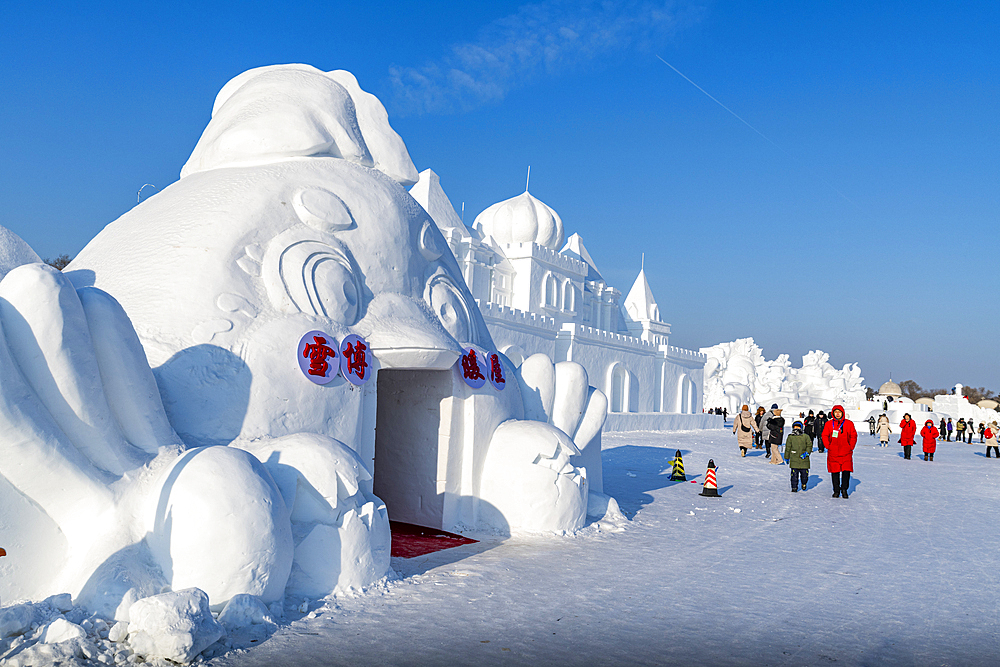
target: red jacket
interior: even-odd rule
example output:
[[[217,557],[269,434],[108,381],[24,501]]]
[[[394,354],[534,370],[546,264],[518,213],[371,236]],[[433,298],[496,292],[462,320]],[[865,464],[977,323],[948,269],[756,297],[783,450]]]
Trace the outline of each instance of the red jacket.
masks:
[[[857,442],[857,433],[853,422],[845,418],[841,420],[830,419],[825,425],[821,436],[824,446],[828,449],[827,460],[828,472],[834,473],[846,471],[853,471],[853,459],[852,455]],[[838,409],[845,415],[845,411],[842,406],[836,405],[831,412]],[[834,431],[838,432],[837,437],[833,436]]]
[[[926,453],[934,453],[936,450],[936,444],[939,433],[938,429],[934,426],[932,422],[929,422],[921,429],[920,434],[922,437],[923,451]]]
[[[914,443],[916,431],[916,422],[911,418],[908,423],[905,419],[899,423],[901,430],[900,443],[903,446],[912,446]]]

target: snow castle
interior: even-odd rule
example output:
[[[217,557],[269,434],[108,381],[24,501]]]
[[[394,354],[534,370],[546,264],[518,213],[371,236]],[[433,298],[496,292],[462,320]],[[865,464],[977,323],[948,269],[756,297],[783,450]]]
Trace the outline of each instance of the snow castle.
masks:
[[[578,233],[565,238],[564,223],[556,211],[527,192],[492,205],[478,215],[471,228],[462,222],[441,186],[438,174],[427,168],[410,192],[437,224],[458,262],[463,276],[500,351],[516,365],[532,354],[543,353],[556,361],[574,361],[584,366],[592,383],[609,396],[608,415],[604,430],[717,428],[717,418],[703,414],[703,401],[705,354],[669,345],[670,325],[664,322],[642,268],[623,301],[621,291],[606,282]]]

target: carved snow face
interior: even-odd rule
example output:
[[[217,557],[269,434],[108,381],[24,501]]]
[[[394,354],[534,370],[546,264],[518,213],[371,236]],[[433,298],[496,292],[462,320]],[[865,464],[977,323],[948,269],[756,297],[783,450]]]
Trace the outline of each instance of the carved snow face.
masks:
[[[118,298],[136,326],[156,374],[171,423],[190,444],[225,444],[239,437],[246,439],[316,431],[352,443],[361,418],[360,392],[352,392],[340,377],[320,390],[303,379],[290,353],[302,333],[318,328],[338,340],[353,332],[367,339],[381,367],[449,368],[459,356],[462,344],[491,345],[488,332],[441,234],[425,212],[399,185],[377,171],[335,158],[308,158],[255,167],[220,169],[188,176],[110,225],[82,253],[72,268],[92,270],[95,283]]]
[[[302,64],[253,69],[231,80],[218,95],[211,120],[178,181],[107,227],[73,262],[76,284],[97,284],[116,296],[132,319],[155,372],[171,421],[189,444],[222,444],[235,439],[318,431],[352,443],[361,417],[360,395],[334,380],[319,394],[302,382],[286,351],[305,331],[321,330],[338,340],[351,333],[367,338],[382,367],[449,368],[465,342],[491,347],[488,331],[434,222],[400,185],[416,180],[416,172],[400,138],[390,127],[384,108],[346,72],[323,72]]]

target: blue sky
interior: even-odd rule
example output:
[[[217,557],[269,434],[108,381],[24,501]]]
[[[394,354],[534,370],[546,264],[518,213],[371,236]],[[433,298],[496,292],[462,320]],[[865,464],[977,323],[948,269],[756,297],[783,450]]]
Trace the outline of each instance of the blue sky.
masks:
[[[0,42],[0,223],[22,236],[42,257],[77,253],[100,229],[136,204],[136,192],[147,182],[161,189],[174,181],[209,118],[214,96],[227,80],[250,67],[291,61],[354,72],[362,86],[382,98],[418,169],[434,168],[457,209],[465,201],[467,222],[488,205],[523,192],[526,167],[531,164],[531,192],[560,212],[569,233],[579,232],[608,281],[627,292],[645,251],[648,277],[677,345],[696,347],[753,335],[769,359],[785,351],[796,364],[808,349],[822,348],[836,365],[858,360],[869,385],[877,386],[890,375],[937,388],[962,383],[999,390],[997,232],[1000,221],[1000,2],[609,2],[472,3],[56,3],[7,7]],[[656,58],[669,62],[754,128],[748,127]]]

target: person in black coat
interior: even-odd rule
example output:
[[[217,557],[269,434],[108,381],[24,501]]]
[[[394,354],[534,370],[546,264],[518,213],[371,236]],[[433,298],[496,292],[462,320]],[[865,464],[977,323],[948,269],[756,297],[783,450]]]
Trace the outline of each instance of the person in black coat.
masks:
[[[780,463],[780,456],[778,456],[778,451],[783,439],[783,431],[785,424],[785,420],[781,415],[782,410],[775,403],[771,409],[762,419],[765,424],[765,429],[766,439],[765,446],[766,450],[765,455],[771,458],[773,462]]]
[[[755,449],[762,449],[763,445],[765,425],[763,424],[762,419],[765,413],[765,409],[761,406],[756,411],[755,419],[758,429],[757,433],[755,435]]]
[[[826,423],[828,420],[825,412],[821,410],[817,415],[814,424],[814,432],[817,436],[818,440],[818,452],[824,452],[825,448],[821,437],[819,437],[822,433]]]
[[[940,421],[939,428],[939,437],[942,441],[946,439],[946,420],[942,417]]]
[[[804,427],[803,431],[810,439],[811,443],[814,443],[816,435],[814,428],[814,424],[816,418],[813,411],[809,410],[808,414],[805,418],[803,422]]]

